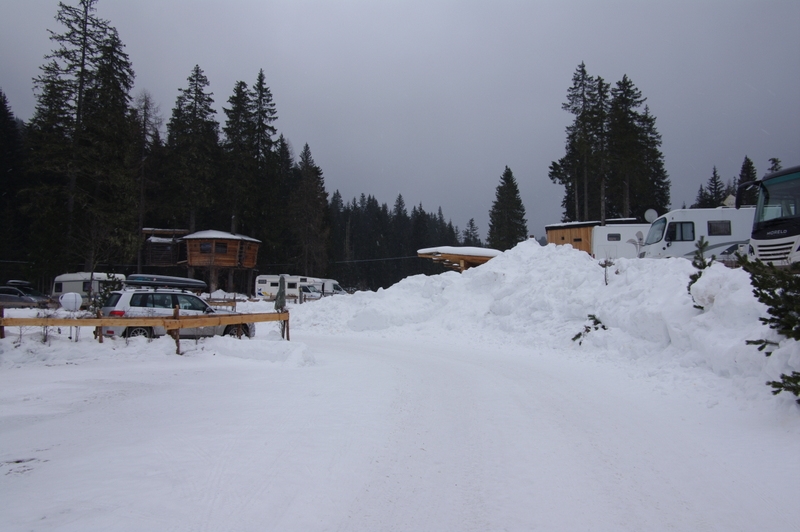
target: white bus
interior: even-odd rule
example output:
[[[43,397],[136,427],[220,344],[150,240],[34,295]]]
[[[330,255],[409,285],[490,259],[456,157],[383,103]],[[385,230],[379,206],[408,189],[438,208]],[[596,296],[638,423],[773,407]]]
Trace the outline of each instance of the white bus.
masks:
[[[742,192],[756,185],[759,189],[757,204],[751,217],[750,252],[756,259],[779,266],[785,266],[800,261],[800,165],[767,175],[760,181],[743,183],[737,191],[737,209],[741,202]],[[751,209],[742,208],[743,211]]]

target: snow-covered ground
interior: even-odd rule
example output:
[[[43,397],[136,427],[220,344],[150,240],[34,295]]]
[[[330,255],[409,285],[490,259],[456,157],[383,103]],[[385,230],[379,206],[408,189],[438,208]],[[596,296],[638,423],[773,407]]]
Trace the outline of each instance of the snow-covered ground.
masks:
[[[778,337],[757,320],[767,310],[754,299],[746,272],[714,266],[687,292],[692,267],[687,260],[619,260],[607,272],[582,251],[526,242],[473,270],[405,280],[387,290],[328,298],[291,308],[291,342],[281,341],[276,324],[259,324],[255,339],[215,338],[181,342],[182,357],[171,339],[94,342],[88,328],[73,342],[68,331],[12,330],[0,344],[0,530],[281,530],[720,530],[800,530],[797,478],[800,474],[800,410],[791,395],[772,396],[765,382],[800,368],[800,347],[785,340],[769,359],[744,341]],[[270,302],[240,304],[239,311],[270,311]],[[607,329],[592,327],[588,315],[595,315]]]

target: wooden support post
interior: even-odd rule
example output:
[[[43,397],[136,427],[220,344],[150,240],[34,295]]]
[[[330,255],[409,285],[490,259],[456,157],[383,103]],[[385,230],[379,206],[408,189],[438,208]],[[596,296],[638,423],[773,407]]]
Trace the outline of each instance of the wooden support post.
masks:
[[[290,341],[289,328],[289,321],[288,318],[285,322],[286,338],[287,341]]]
[[[181,355],[180,348],[180,329],[173,329],[172,333],[174,337],[176,345],[176,354]],[[173,312],[173,318],[178,319],[179,315],[179,306],[175,305]]]
[[[103,342],[102,328],[101,326],[97,326],[95,330],[96,330],[96,335],[98,339],[98,342],[102,344]],[[96,313],[96,318],[101,318],[101,311],[99,308]]]
[[[4,326],[0,326],[0,339],[4,339],[5,335]],[[0,318],[1,320],[4,316],[4,309],[1,305],[0,308]]]

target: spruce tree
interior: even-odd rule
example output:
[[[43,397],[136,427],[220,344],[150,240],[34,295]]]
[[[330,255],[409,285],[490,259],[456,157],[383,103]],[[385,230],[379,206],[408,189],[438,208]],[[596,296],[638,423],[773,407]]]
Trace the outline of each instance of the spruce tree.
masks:
[[[518,187],[512,171],[506,166],[496,190],[496,198],[490,211],[490,219],[487,245],[491,248],[504,251],[513,247],[527,238],[527,223],[525,217],[525,209],[522,203]]]
[[[620,217],[630,217],[632,210],[632,195],[637,184],[636,180],[642,176],[642,134],[638,109],[646,100],[628,77],[625,74],[611,91],[611,101],[609,115],[609,124],[611,175],[613,180],[612,189],[618,199],[619,208],[618,213]]]
[[[474,218],[470,218],[462,234],[462,243],[464,246],[475,247],[482,247],[482,243],[480,237],[478,229],[475,223]]]
[[[200,209],[213,204],[213,198],[210,193],[212,184],[216,177],[219,158],[219,125],[214,118],[216,112],[212,106],[213,102],[212,93],[206,91],[210,82],[197,64],[187,79],[188,86],[180,90],[168,127],[167,143],[170,159],[170,173],[177,187],[176,194],[182,201],[178,205],[186,216],[190,233],[197,230],[197,220]]]
[[[738,176],[735,183],[735,188],[744,183],[756,181],[758,177],[757,171],[752,161],[749,157],[745,156]],[[750,188],[742,192],[741,201],[743,205],[756,205],[757,201],[758,193],[757,187],[750,187]],[[735,189],[733,192],[735,195]]]
[[[298,184],[292,199],[292,203],[294,216],[293,231],[296,243],[296,264],[302,274],[320,276],[327,270],[327,263],[328,239],[330,231],[327,215],[328,196],[325,190],[322,170],[315,164],[309,146],[305,144],[299,158],[297,166]]]

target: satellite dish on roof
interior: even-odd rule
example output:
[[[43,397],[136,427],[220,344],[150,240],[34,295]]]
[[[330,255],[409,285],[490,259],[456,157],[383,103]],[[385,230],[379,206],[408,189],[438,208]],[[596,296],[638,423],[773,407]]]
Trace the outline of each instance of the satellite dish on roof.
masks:
[[[68,311],[76,311],[80,309],[82,302],[82,298],[81,294],[73,292],[63,293],[59,298],[59,302],[62,308]]]
[[[648,223],[652,223],[658,216],[658,212],[654,209],[647,209],[644,214],[644,218]]]

